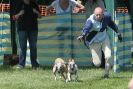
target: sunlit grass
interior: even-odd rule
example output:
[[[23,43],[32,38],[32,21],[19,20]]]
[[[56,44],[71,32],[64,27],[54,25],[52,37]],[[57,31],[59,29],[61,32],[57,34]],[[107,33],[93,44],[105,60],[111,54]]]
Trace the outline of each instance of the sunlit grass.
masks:
[[[65,83],[63,79],[58,79],[56,82],[54,79],[51,68],[42,68],[37,70],[33,70],[30,68],[26,68],[22,70],[17,70],[15,67],[7,68],[0,67],[0,89],[127,89],[127,86],[128,82],[131,78],[133,73],[132,74],[132,70],[120,72],[121,73],[115,73],[111,71],[110,74],[110,78],[108,79],[102,79],[101,77],[104,71],[103,69],[99,68],[89,68],[83,69],[79,68],[79,81],[77,82],[71,82]]]

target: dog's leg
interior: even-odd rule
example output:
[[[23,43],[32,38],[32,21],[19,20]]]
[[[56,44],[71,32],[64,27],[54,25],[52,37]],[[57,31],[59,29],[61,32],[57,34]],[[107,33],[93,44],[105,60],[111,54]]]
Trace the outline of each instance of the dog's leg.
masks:
[[[53,67],[53,72],[55,80],[57,80],[56,75],[56,69],[57,71],[56,66]]]
[[[78,75],[76,71],[75,76],[75,81],[78,81]]]
[[[78,81],[78,67],[75,63],[75,70],[76,68],[75,73],[75,81]]]
[[[68,81],[71,81],[71,75],[68,71],[67,75],[68,77]]]
[[[64,74],[65,73],[61,73],[61,74],[66,81],[66,78]]]
[[[68,79],[68,73],[66,73],[66,82],[70,81]]]

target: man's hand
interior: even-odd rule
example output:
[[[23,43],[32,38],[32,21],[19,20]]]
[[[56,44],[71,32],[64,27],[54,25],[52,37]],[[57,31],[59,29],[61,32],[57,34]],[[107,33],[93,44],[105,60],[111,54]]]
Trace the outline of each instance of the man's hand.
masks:
[[[21,10],[19,13],[19,15],[23,15],[24,14],[24,10]]]
[[[38,11],[34,8],[33,7],[33,12],[37,14],[38,14]]]
[[[81,41],[79,42],[83,41],[84,38],[85,37],[81,35],[77,37],[77,40]]]
[[[24,10],[21,10],[18,14],[14,15],[13,18],[14,20],[18,20],[19,17],[24,14]]]
[[[122,37],[121,33],[116,34],[118,35],[118,39],[121,43],[122,41]]]

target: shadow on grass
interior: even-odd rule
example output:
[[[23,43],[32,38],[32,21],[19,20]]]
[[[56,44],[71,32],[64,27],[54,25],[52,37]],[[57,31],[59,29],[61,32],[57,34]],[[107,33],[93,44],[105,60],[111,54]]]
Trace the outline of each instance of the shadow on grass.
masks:
[[[132,76],[115,76],[108,78],[109,79],[123,79],[132,78]]]
[[[68,82],[72,82],[77,83],[75,82],[79,83],[83,83],[83,80],[72,80]]]
[[[5,65],[7,66],[1,65],[0,67],[0,71],[4,72],[5,71],[14,71],[14,70],[12,66],[9,66]]]
[[[21,70],[19,69],[17,69],[17,65],[13,66],[7,65],[1,65],[0,67],[0,71],[5,72],[7,71],[12,72],[17,70]],[[26,66],[23,70],[33,70],[30,66]]]
[[[78,66],[78,68],[83,70],[90,69],[97,69],[97,67],[93,66]],[[52,66],[42,66],[40,67],[44,70],[47,69],[45,70],[49,69],[52,69],[54,67]],[[100,66],[100,68],[101,68],[101,67]]]

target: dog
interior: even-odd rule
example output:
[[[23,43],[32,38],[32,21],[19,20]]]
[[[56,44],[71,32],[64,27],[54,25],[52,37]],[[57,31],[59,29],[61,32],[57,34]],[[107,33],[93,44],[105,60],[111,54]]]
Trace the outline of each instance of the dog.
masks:
[[[60,79],[62,76],[65,80],[66,82],[67,69],[67,67],[65,62],[62,58],[59,58],[55,59],[55,60],[53,68],[53,72],[55,80],[57,80],[56,74],[58,74],[56,73],[60,74]]]
[[[72,75],[75,75],[75,81],[78,81],[78,76],[77,71],[78,73],[78,67],[74,60],[75,59],[69,59],[67,66],[67,82],[70,81],[72,81]]]

